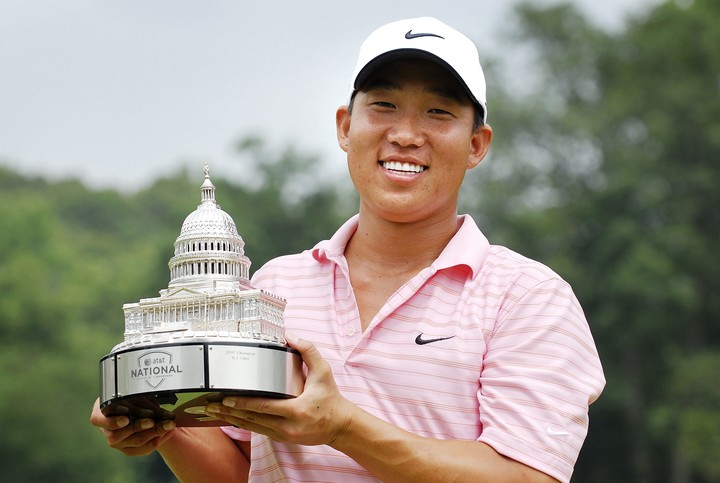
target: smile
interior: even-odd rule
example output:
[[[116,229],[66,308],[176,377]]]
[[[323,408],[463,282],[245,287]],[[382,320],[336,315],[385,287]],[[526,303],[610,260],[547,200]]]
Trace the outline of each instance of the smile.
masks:
[[[381,165],[387,170],[399,173],[411,173],[409,174],[419,173],[428,168],[415,164],[408,163],[404,163],[392,161],[381,161]]]

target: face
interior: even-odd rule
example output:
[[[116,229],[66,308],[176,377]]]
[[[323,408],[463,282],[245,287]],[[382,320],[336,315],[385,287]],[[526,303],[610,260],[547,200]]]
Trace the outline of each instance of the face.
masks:
[[[487,152],[493,134],[488,125],[473,131],[474,110],[472,103],[460,84],[447,70],[430,61],[418,60],[405,60],[390,63],[377,69],[355,97],[352,114],[345,105],[338,109],[336,120],[339,144],[346,153],[350,175],[360,196],[362,215],[376,216],[388,221],[403,223],[430,221],[456,215],[458,193],[467,170],[476,167]]]

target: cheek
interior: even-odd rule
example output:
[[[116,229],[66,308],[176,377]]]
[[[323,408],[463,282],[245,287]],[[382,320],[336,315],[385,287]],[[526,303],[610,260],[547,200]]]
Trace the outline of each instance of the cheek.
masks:
[[[448,172],[452,172],[454,177],[458,175],[462,177],[470,166],[470,162],[472,150],[472,139],[463,133],[458,133],[450,139],[449,142],[445,144],[447,146],[447,150],[444,154],[445,159],[449,159],[453,160],[450,166],[448,166]]]
[[[347,166],[350,177],[357,190],[360,191],[370,183],[370,178],[371,174],[370,167],[373,164],[366,161],[363,161],[364,157],[361,151],[358,150],[353,143],[352,147],[347,152]]]
[[[452,161],[444,165],[441,173],[436,173],[437,177],[437,182],[435,188],[438,192],[455,193],[460,189],[468,169],[469,151],[465,150],[452,150],[445,153],[445,159]]]
[[[376,167],[379,146],[377,130],[369,129],[363,123],[359,122],[352,125],[348,138],[349,142],[346,150],[348,163],[348,167],[352,170],[360,170],[369,171]]]
[[[356,151],[364,150],[371,146],[373,142],[376,142],[379,137],[379,129],[373,127],[373,126],[361,121],[354,123],[348,133],[349,146],[353,148]]]

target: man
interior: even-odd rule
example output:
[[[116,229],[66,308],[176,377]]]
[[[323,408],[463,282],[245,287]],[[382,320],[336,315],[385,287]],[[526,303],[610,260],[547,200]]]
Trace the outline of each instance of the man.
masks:
[[[568,481],[587,431],[588,405],[597,398],[604,384],[600,362],[586,320],[569,286],[550,269],[502,247],[490,245],[470,217],[457,215],[458,193],[466,171],[478,165],[489,149],[493,133],[486,122],[485,82],[475,46],[467,37],[432,18],[397,21],[377,29],[363,44],[353,79],[350,105],[339,107],[336,116],[338,142],[347,155],[348,169],[360,196],[360,211],[331,238],[309,251],[273,260],[255,274],[252,284],[288,299],[285,317],[288,343],[301,353],[308,372],[303,394],[294,399],[229,398],[207,406],[207,414],[229,423],[223,428],[174,428],[172,422],[130,421],[126,417],[104,418],[96,405],[90,420],[102,429],[110,445],[132,456],[158,450],[169,466],[183,481],[240,480],[267,481]]]

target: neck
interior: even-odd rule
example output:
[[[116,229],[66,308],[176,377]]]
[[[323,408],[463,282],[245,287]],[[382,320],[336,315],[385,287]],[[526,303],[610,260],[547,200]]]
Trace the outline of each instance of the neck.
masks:
[[[366,270],[376,268],[391,275],[418,271],[428,266],[438,257],[459,227],[457,215],[437,220],[426,220],[415,223],[397,223],[368,216],[364,216],[361,209],[358,228],[348,244],[345,254],[350,263],[361,259]]]

